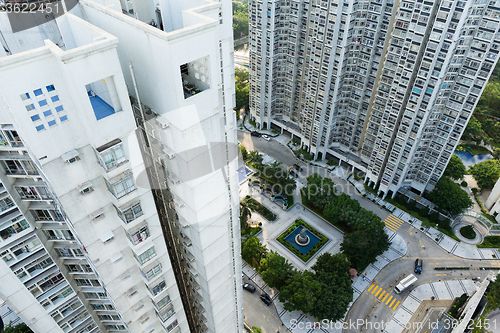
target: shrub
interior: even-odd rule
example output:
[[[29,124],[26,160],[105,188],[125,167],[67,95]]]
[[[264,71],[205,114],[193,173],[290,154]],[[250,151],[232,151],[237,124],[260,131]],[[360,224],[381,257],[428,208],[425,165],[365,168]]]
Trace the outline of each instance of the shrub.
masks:
[[[474,193],[472,194],[477,194],[478,193],[478,189],[477,188],[473,188],[470,190]]]
[[[460,234],[464,237],[468,239],[473,239],[476,237],[476,233],[471,225],[467,225],[469,226],[462,227],[460,230]]]
[[[468,185],[468,184],[465,180],[461,182],[461,186],[463,187],[467,187]]]
[[[331,160],[327,160],[327,165],[332,166],[338,166],[338,163],[334,162],[336,161]]]

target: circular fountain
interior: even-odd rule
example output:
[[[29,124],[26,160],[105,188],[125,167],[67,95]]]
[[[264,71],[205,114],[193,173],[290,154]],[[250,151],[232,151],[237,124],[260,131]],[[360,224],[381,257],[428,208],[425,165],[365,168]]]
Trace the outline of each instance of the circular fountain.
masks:
[[[299,234],[296,235],[295,240],[296,244],[302,246],[307,246],[310,242],[310,237],[307,235],[306,230],[308,230],[304,227],[303,226]]]

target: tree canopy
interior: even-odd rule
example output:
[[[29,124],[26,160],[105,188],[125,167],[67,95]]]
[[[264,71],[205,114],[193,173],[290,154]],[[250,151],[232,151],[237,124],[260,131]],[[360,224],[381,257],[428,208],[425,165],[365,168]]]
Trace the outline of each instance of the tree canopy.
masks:
[[[473,203],[467,192],[462,189],[459,184],[455,183],[450,179],[446,177],[441,177],[441,178],[436,185],[434,190],[427,195],[426,197],[435,204],[442,209],[446,210],[452,214],[457,214],[461,213],[465,209],[470,208],[473,204]]]
[[[476,164],[470,167],[470,172],[479,185],[483,189],[492,189],[496,182],[500,176],[500,164],[498,160],[494,159],[492,159]]]
[[[302,193],[303,203],[311,207],[322,214],[328,221],[346,232],[341,248],[343,252],[351,262],[353,266],[359,270],[363,269],[370,263],[374,261],[377,256],[387,250],[390,244],[387,234],[384,231],[384,224],[378,216],[372,212],[362,208],[357,200],[351,198],[345,193],[336,194],[334,184],[331,179],[321,177],[319,174],[313,174],[307,178],[307,186],[302,189]]]
[[[458,156],[458,155],[453,154],[442,176],[446,176],[451,178],[455,180],[459,180],[462,179],[465,174],[466,170],[466,168],[462,161]]]
[[[294,269],[292,265],[288,260],[277,253],[278,252],[271,251],[265,258],[261,259],[260,266],[260,270],[263,280],[272,288],[281,289],[286,283],[294,274]]]
[[[233,35],[235,40],[247,35],[248,35],[248,28],[249,24],[248,19],[248,1],[238,2],[240,1],[232,1],[233,17]]]
[[[340,253],[333,255],[329,253],[323,253],[317,260],[315,264],[312,268],[314,272],[307,271],[294,273],[280,291],[279,299],[284,303],[284,308],[290,311],[298,310],[310,314],[319,320],[326,319],[335,321],[341,319],[344,315],[353,297],[352,285],[348,273],[350,266],[349,262],[345,256]]]
[[[263,245],[257,237],[252,237],[248,239],[242,245],[241,253],[244,260],[252,266],[256,266],[260,263],[261,259],[265,256],[267,252],[267,248]]]
[[[488,311],[493,310],[500,308],[500,274],[498,274],[495,281],[490,283],[490,284],[486,293],[487,301],[487,309]]]
[[[3,333],[33,333],[33,332],[25,323],[21,323],[12,327],[10,323],[9,324],[5,326]]]
[[[244,107],[246,108],[249,104],[249,71],[244,68],[239,67],[235,67],[235,83],[236,103],[235,110],[239,110]]]

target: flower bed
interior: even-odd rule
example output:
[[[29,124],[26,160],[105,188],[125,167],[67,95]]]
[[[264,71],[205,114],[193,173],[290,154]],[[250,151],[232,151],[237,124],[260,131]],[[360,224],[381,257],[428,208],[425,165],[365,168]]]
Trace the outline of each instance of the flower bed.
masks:
[[[276,215],[266,207],[264,206],[259,202],[253,198],[249,196],[248,196],[243,200],[247,201],[247,200],[253,204],[256,208],[256,212],[263,216],[263,217],[269,221],[273,221],[276,220]]]

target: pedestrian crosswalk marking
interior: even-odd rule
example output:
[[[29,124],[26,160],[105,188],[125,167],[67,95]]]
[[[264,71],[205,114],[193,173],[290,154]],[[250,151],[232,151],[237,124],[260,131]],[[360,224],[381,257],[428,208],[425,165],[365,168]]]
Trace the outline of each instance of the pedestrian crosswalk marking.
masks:
[[[392,307],[396,300],[396,299],[395,297],[391,303],[390,303],[389,307],[392,308]]]
[[[399,301],[394,305],[393,310],[396,310],[397,307],[400,303],[400,301]]]
[[[391,300],[393,298],[392,294],[388,299],[386,303],[384,304],[388,305],[388,304]]]
[[[373,294],[379,287],[380,286],[376,286],[372,291],[371,294]]]
[[[389,294],[388,292],[382,300],[382,304],[383,303],[385,302],[387,297],[389,296]]]
[[[368,292],[371,291],[372,288],[376,286],[377,285],[373,284],[369,287]]]
[[[375,295],[376,298],[382,290],[382,289],[381,287]]]
[[[386,227],[391,230],[395,232],[399,229],[399,228],[404,222],[404,221],[391,214],[384,220],[384,222]]]
[[[383,297],[381,296],[385,296],[383,295],[387,293],[386,292],[385,289],[380,295],[378,298],[379,300]]]

